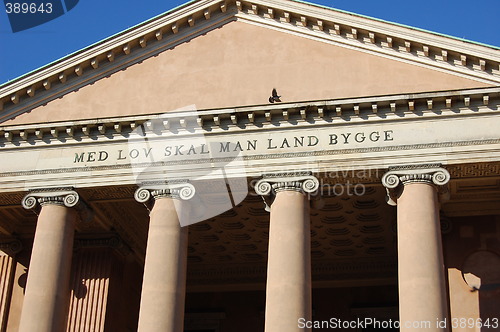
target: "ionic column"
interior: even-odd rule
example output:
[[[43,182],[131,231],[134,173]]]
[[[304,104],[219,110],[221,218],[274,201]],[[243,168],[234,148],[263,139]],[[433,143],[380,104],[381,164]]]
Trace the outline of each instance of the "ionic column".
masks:
[[[74,208],[79,202],[79,195],[74,191],[65,189],[52,192],[33,192],[25,196],[22,202],[23,207],[27,209],[35,208],[38,203],[42,206],[38,218],[31,256],[20,323],[19,332],[56,332],[65,330],[66,324],[69,296],[69,286],[75,224],[77,213]]]
[[[301,317],[311,321],[312,308],[311,293],[311,263],[309,202],[306,194],[316,191],[319,186],[319,182],[314,176],[306,174],[299,175],[292,174],[288,175],[267,176],[256,183],[256,194],[263,195],[275,194],[275,198],[270,210],[270,223],[266,299],[265,332],[282,332],[307,331],[307,329],[299,329],[298,321]]]
[[[425,165],[418,167],[392,168],[382,177],[382,182],[392,197],[389,201],[397,204],[398,263],[399,309],[401,331],[415,330],[414,324],[421,322],[430,322],[431,328],[425,331],[448,331],[449,321],[445,324],[438,324],[448,318],[448,302],[446,290],[439,215],[438,186],[443,186],[449,181],[450,177],[449,173],[438,165]]]
[[[138,328],[138,332],[174,332],[183,331],[185,294],[188,234],[188,227],[180,227],[180,219],[189,217],[188,210],[185,206],[183,200],[188,200],[194,196],[195,190],[191,184],[185,183],[176,185],[164,186],[160,189],[144,187],[138,189],[135,194],[136,200],[143,203],[149,201],[152,196],[154,200],[154,205],[151,211],[145,262]]]

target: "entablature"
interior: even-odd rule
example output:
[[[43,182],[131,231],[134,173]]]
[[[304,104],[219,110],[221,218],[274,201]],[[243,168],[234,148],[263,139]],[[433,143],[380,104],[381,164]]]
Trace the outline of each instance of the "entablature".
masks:
[[[4,162],[0,176],[0,192],[21,191],[42,187],[78,187],[129,185],[165,177],[169,180],[198,179],[246,178],[284,171],[307,171],[315,173],[340,170],[381,169],[396,165],[439,163],[444,165],[495,162],[500,158],[499,116],[500,88],[482,88],[406,95],[394,95],[231,108],[214,110],[184,111],[159,114],[0,127],[0,156]]]

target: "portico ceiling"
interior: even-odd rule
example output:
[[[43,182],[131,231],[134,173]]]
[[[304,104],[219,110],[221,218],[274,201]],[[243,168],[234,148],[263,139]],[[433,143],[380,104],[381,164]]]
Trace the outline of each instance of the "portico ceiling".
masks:
[[[311,198],[311,253],[313,265],[313,279],[317,287],[372,283],[393,283],[396,279],[396,208],[386,204],[386,190],[379,182],[384,170],[363,174],[354,172],[323,174],[320,177],[322,195]],[[188,285],[193,292],[223,287],[237,289],[263,288],[265,281],[269,224],[269,213],[264,210],[263,199],[250,189],[246,199],[233,208],[205,221],[189,226],[188,269]],[[144,259],[149,218],[147,207],[133,200],[135,185],[78,189],[79,193],[95,213],[92,222],[79,222],[77,226],[77,238],[94,239],[94,244],[111,245],[110,241],[101,239],[117,238],[121,244],[111,244],[124,254],[140,261]],[[500,163],[486,163],[485,164],[446,166],[452,176],[449,195],[442,195],[442,214],[446,220],[442,231],[453,226],[452,218],[460,216],[498,214],[500,210]],[[25,193],[17,192],[2,194],[0,205],[0,227],[5,238],[17,237],[28,244],[35,233],[36,213],[22,209],[20,202]]]

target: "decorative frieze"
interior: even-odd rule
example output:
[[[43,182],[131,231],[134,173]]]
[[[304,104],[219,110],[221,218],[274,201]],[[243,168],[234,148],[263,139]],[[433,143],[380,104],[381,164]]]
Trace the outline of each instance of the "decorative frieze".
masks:
[[[0,242],[0,250],[9,255],[14,255],[20,252],[23,248],[22,242],[20,240],[16,239],[1,239]]]
[[[113,234],[108,236],[102,236],[86,238],[76,238],[74,242],[74,249],[89,248],[111,248],[116,249],[123,248],[125,245],[121,238],[117,234]]]
[[[446,169],[442,168],[440,164],[424,164],[422,165],[414,165],[390,167],[388,172],[382,177],[382,183],[387,190],[387,196],[388,204],[392,205],[396,205],[395,198],[401,193],[401,185],[407,185],[413,183],[423,183],[432,184],[441,187],[446,185],[450,179],[450,174]]]
[[[123,241],[121,237],[116,233],[100,234],[85,234],[82,236],[75,238],[73,247],[75,252],[79,252],[83,251],[87,249],[98,249],[102,250],[111,249],[116,253],[120,254],[121,256],[126,257],[134,252],[132,250],[127,243]]]

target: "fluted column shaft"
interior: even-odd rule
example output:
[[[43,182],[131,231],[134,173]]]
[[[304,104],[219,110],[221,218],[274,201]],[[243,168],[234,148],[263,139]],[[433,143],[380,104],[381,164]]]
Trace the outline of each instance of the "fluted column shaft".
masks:
[[[309,202],[305,193],[315,191],[318,187],[318,181],[313,176],[305,176],[292,179],[284,177],[281,181],[275,178],[262,180],[257,185],[256,192],[262,194],[270,193],[271,188],[276,195],[270,211],[270,222],[266,297],[265,332],[281,332],[308,331],[308,329],[299,328],[299,319],[312,320],[311,259]],[[271,187],[270,182],[274,183]]]
[[[73,247],[75,223],[78,214],[72,207],[77,203],[66,204],[62,196],[55,196],[38,199],[42,206],[37,223],[29,269],[20,323],[19,332],[56,332],[65,331],[69,297],[69,285]]]
[[[22,242],[13,238],[10,239],[6,238],[0,242],[0,320],[0,331],[8,331],[9,312],[11,307],[11,302],[16,302],[12,300],[13,287],[14,283],[18,281],[15,279],[16,267],[17,263],[15,257],[22,249]]]
[[[449,321],[445,324],[439,323],[448,318],[448,301],[446,289],[439,214],[439,205],[437,191],[437,185],[442,185],[448,182],[449,174],[443,169],[426,172],[421,172],[410,175],[404,174],[399,177],[402,184],[397,202],[398,263],[400,331],[415,331],[415,324],[422,322],[430,322],[430,328],[424,329],[428,331],[448,331]]]
[[[138,328],[138,332],[174,332],[183,331],[187,258],[188,228],[180,226],[179,218],[188,218],[188,209],[183,208],[184,202],[176,195],[169,191],[160,195],[156,192],[154,205],[151,211],[142,290]]]

